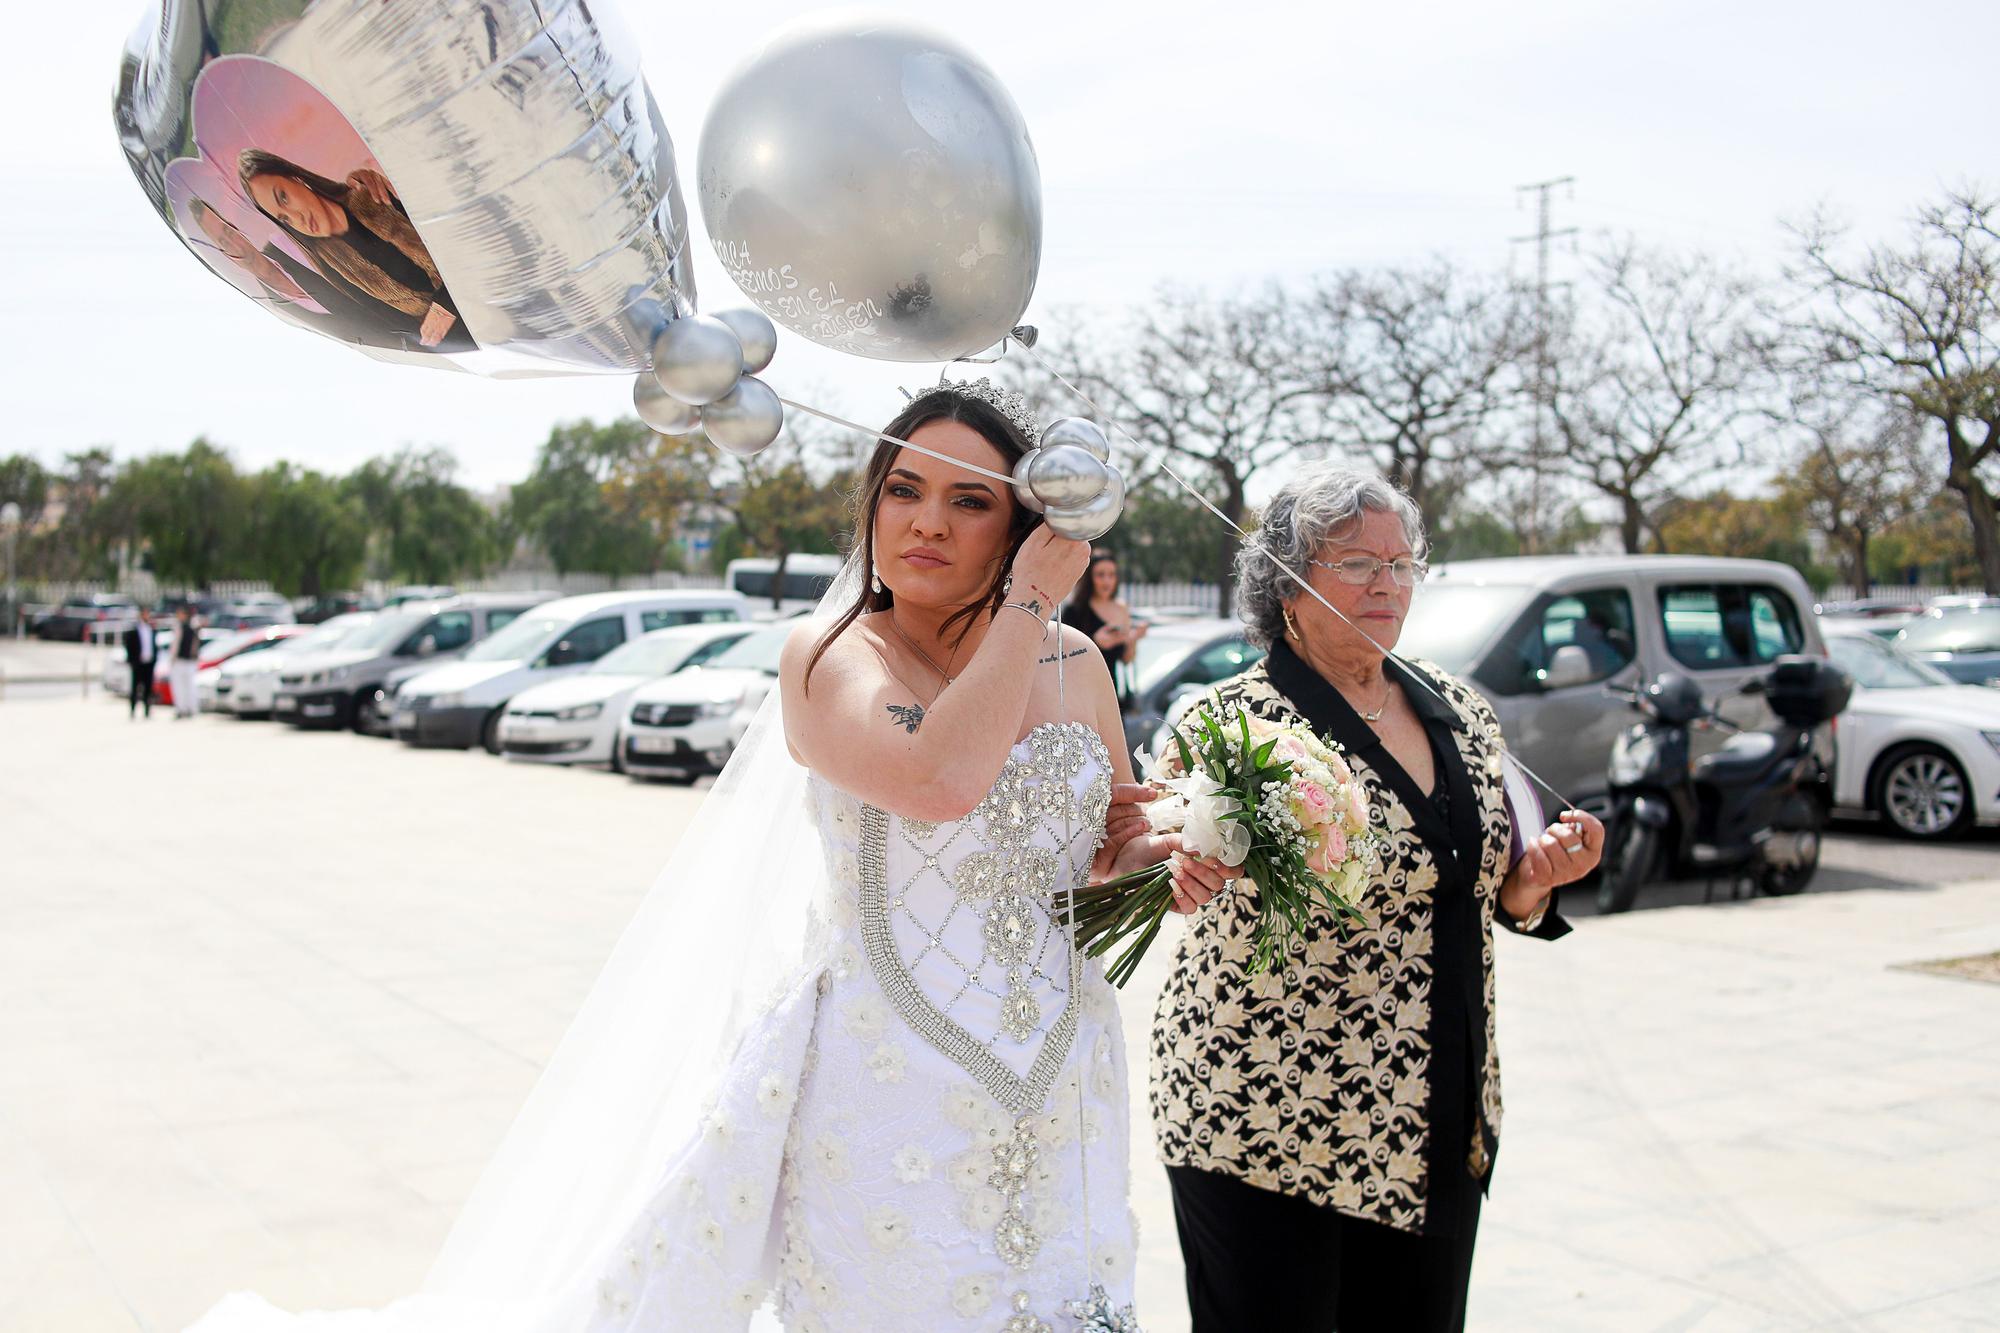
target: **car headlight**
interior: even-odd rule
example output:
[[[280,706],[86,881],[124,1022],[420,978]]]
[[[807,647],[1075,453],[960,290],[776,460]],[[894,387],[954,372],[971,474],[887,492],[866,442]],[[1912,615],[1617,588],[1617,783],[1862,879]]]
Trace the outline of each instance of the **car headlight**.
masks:
[[[700,716],[712,718],[719,717],[726,717],[734,713],[741,700],[718,700],[706,702],[700,706]]]
[[[558,719],[564,721],[578,721],[591,719],[600,715],[604,709],[602,703],[590,703],[559,710],[557,714]]]
[[[1982,731],[1981,735],[1996,752],[2000,754],[2000,731]]]
[[[335,667],[324,674],[328,683],[337,684],[346,681],[352,673],[350,667]]]

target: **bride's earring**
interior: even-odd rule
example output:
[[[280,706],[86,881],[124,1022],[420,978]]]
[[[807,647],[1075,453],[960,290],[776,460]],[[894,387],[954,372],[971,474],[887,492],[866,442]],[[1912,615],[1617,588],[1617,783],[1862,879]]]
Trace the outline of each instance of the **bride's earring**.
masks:
[[[1293,618],[1289,606],[1281,607],[1281,614],[1289,636],[1298,641],[1302,644],[1303,640],[1299,630]]]
[[[873,594],[877,596],[881,595],[883,591],[883,585],[877,572],[871,572],[870,587]]]

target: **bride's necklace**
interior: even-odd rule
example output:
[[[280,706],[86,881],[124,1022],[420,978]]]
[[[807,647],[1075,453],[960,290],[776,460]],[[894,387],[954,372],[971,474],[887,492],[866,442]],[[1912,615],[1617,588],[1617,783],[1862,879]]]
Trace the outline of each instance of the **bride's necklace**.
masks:
[[[940,667],[900,628],[892,609],[888,614],[889,624],[898,637],[941,678],[943,684],[940,688],[939,693],[953,682],[954,676],[945,668]],[[954,665],[959,645],[955,645],[948,659],[948,666]]]

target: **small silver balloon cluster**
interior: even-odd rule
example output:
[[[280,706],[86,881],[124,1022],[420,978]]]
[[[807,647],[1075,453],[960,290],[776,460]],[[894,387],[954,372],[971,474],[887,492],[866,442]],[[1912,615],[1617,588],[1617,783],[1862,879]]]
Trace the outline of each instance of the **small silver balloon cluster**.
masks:
[[[1078,1320],[1077,1333],[1141,1333],[1133,1304],[1115,1308],[1106,1290],[1101,1284],[1093,1283],[1085,1300],[1065,1302],[1064,1312]]]
[[[783,425],[785,412],[775,392],[755,377],[775,356],[777,334],[773,322],[760,311],[744,308],[672,319],[659,329],[652,342],[653,372],[640,374],[634,386],[634,407],[645,425],[663,434],[686,435],[698,428],[718,447],[741,458],[756,454],[775,440]]]
[[[1016,495],[1024,506],[1043,514],[1049,527],[1064,538],[1092,542],[1110,530],[1120,516],[1125,498],[1125,485],[1120,472],[1109,464],[1110,449],[1107,437],[1096,424],[1084,418],[1070,417],[1054,421],[1042,433],[1039,445],[1017,461],[1012,473]]]

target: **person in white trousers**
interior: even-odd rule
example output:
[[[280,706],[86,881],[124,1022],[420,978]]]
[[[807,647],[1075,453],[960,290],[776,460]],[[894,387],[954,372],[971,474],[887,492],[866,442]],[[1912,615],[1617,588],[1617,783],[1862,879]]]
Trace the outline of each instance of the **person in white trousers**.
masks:
[[[197,679],[200,645],[196,617],[191,606],[183,605],[177,613],[176,631],[173,644],[169,677],[176,720],[195,716],[199,707]]]

